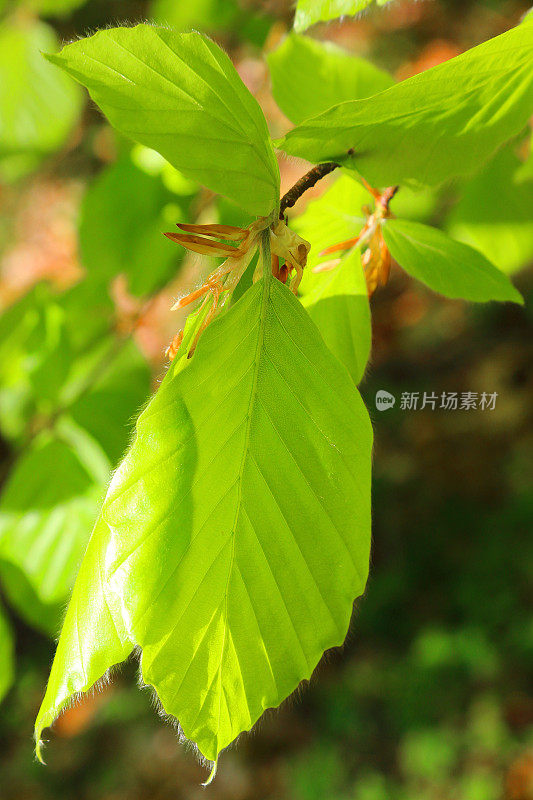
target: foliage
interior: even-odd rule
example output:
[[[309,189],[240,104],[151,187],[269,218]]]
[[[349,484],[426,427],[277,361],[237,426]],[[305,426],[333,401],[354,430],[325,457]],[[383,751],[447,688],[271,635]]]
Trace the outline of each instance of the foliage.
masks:
[[[318,22],[331,20],[346,15],[353,15],[363,10],[372,3],[373,0],[298,0],[294,23],[294,27],[297,32],[302,32],[312,25]],[[376,0],[378,6],[382,6],[391,1],[389,0]]]
[[[355,57],[335,45],[318,41],[291,33],[268,58],[273,94],[278,106],[293,123],[297,124],[324,111],[337,104],[373,95],[391,86],[393,82],[392,77],[365,59]]]
[[[181,34],[162,28],[140,25],[133,28],[118,28],[102,31],[87,39],[68,45],[59,55],[47,57],[89,88],[92,97],[116,128],[136,141],[156,150],[185,175],[228,197],[253,214],[267,215],[277,202],[279,194],[279,176],[264,117],[256,101],[246,89],[227,56],[209,38],[197,33]]]
[[[0,174],[4,178],[17,177],[35,166],[43,156],[59,148],[70,134],[79,114],[81,97],[77,87],[62,74],[52,69],[43,60],[40,51],[52,51],[56,49],[57,39],[53,30],[43,22],[29,22],[8,19],[0,22],[0,106],[2,110],[0,118]]]
[[[177,717],[184,732],[210,761],[243,730],[251,727],[266,708],[277,705],[305,678],[309,678],[324,650],[345,640],[353,598],[363,591],[368,567],[370,428],[365,410],[350,379],[329,353],[295,298],[278,282],[266,277],[245,294],[229,313],[208,329],[189,368],[169,371],[158,393],[138,420],[136,441],[112,481],[71,601],[49,686],[36,726],[37,739],[74,691],[85,691],[136,645],[142,646],[142,679],[155,687],[166,712]],[[337,479],[325,497],[322,488],[330,473]],[[327,562],[316,547],[317,537],[329,554]],[[65,687],[64,674],[72,676]]]
[[[285,152],[315,162],[332,160],[356,170],[375,186],[398,184],[433,185],[476,170],[507,140],[522,129],[530,116],[533,99],[533,79],[530,67],[533,50],[533,25],[525,23],[449,61],[406,80],[370,98],[340,104],[295,127],[277,144]]]
[[[519,293],[503,274],[476,250],[453,240],[436,229],[416,222],[399,220],[388,220],[383,229],[384,238],[393,257],[408,273],[422,281],[437,292],[449,297],[457,297],[473,301],[484,302],[491,300],[523,302]],[[468,263],[468,269],[463,268]]]

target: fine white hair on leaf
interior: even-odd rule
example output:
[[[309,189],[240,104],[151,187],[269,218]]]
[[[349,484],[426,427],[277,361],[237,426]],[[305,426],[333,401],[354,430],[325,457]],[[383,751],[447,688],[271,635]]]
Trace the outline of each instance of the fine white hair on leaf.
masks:
[[[178,719],[173,715],[168,713],[165,709],[155,687],[145,682],[142,671],[142,648],[137,646],[133,652],[133,656],[139,661],[139,667],[137,679],[140,690],[148,690],[150,694],[151,703],[157,714],[168,724],[175,730],[179,743],[184,746],[187,752],[191,752],[202,767],[210,770],[210,775],[207,782],[212,781],[216,772],[216,763],[206,758],[200,751],[195,743],[186,737],[180,724]]]
[[[57,712],[53,721],[54,723],[68,711],[73,708],[79,705],[84,701],[95,696],[111,683],[113,678],[123,665],[120,663],[110,666],[104,673],[94,684],[85,691],[75,692],[68,697],[59,708],[55,709]],[[48,740],[41,737],[36,742],[36,758],[44,764],[45,763],[42,757],[42,751]]]

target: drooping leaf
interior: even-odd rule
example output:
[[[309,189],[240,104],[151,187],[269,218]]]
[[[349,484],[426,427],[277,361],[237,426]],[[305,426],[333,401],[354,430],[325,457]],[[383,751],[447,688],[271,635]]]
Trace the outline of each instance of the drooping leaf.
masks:
[[[320,331],[327,345],[348,370],[356,384],[361,380],[368,360],[371,342],[371,322],[366,285],[358,251],[353,252],[331,271],[314,273],[314,268],[340,254],[321,256],[321,251],[330,246],[353,238],[358,234],[364,223],[363,206],[370,202],[370,195],[363,186],[347,175],[342,175],[321,197],[310,202],[303,214],[291,221],[291,225],[300,235],[311,243],[311,249],[300,289],[303,304]]]
[[[163,209],[172,196],[165,188],[159,176],[152,176],[135,166],[129,154],[125,154],[119,161],[104,170],[89,187],[82,202],[79,233],[80,255],[83,266],[95,277],[110,280],[120,273],[126,273],[130,291],[137,295],[149,294],[159,288],[177,271],[181,253],[162,233],[165,228]],[[176,213],[177,221],[187,218],[185,208],[181,214]]]
[[[521,182],[516,181],[516,175],[521,163],[510,147],[499,152],[486,169],[466,185],[457,204],[447,219],[447,229],[453,237],[471,245],[479,250],[504,272],[511,273],[530,264],[533,258],[533,179]]]
[[[154,686],[166,712],[177,717],[186,736],[211,760],[242,731],[251,728],[266,707],[275,706],[311,674],[325,649],[341,643],[346,634],[354,598],[364,590],[368,567],[371,428],[362,401],[347,372],[328,351],[308,315],[286,287],[270,278],[258,282],[223,316],[206,328],[192,361],[170,369],[160,389],[138,421],[136,441],[114,477],[77,580],[36,727],[37,739],[76,692],[88,690],[111,665],[123,660],[136,644],[141,647],[143,681]]]
[[[0,699],[1,701],[12,684],[14,676],[14,649],[13,638],[11,628],[4,611],[0,605]]]
[[[342,102],[368,97],[390,87],[394,81],[390,75],[374,66],[371,62],[353,55],[331,43],[318,41],[307,37],[290,34],[276,50],[269,54],[268,61],[274,98],[282,111],[293,123],[297,124]]]
[[[94,521],[110,470],[110,466],[101,449],[86,433],[65,420],[58,424],[54,433],[42,432],[17,463],[4,487],[0,501],[0,558],[15,565],[23,572],[41,602],[48,604],[63,602],[70,592],[75,574],[88,540],[88,532]]]
[[[72,129],[80,111],[81,95],[78,87],[66,76],[53,69],[42,57],[41,50],[54,51],[58,45],[54,31],[44,23],[13,18],[9,18],[0,25],[0,173],[3,160],[8,159],[11,164],[34,165],[45,155],[61,147]]]
[[[523,128],[533,111],[533,25],[521,25],[442,64],[410,78],[370,98],[341,104],[303,123],[288,133],[277,145],[286,152],[313,162],[334,161],[359,171],[372,185],[379,186],[399,184],[433,185],[463,174],[474,172],[492,155],[497,148]]]
[[[353,16],[363,10],[371,4],[374,0],[298,0],[294,22],[294,29],[298,32],[302,32],[318,22],[326,22],[344,16]],[[382,6],[391,0],[376,0],[378,6]]]
[[[265,119],[257,102],[244,85],[228,57],[213,41],[198,33],[177,33],[169,29],[142,24],[131,28],[116,28],[100,31],[95,35],[68,45],[58,55],[48,57],[89,89],[90,94],[117,130],[134,140],[156,150],[185,175],[228,197],[254,214],[269,215],[279,201],[279,172],[272,148]]]
[[[493,300],[515,302],[523,305],[523,298],[507,277],[491,263],[478,251],[467,245],[450,238],[440,230],[415,222],[404,220],[390,219],[383,226],[383,237],[393,257],[404,270],[437,292],[449,297],[481,302]]]

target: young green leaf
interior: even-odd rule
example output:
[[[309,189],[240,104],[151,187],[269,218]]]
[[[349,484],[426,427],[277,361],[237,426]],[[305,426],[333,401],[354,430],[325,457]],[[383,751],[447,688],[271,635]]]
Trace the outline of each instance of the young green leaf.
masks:
[[[367,287],[361,263],[360,250],[354,249],[343,258],[340,264],[330,271],[312,276],[313,280],[308,282],[308,293],[303,296],[302,303],[321,333],[327,346],[346,367],[356,384],[362,379],[369,357],[371,345],[371,321]]]
[[[452,239],[439,230],[419,223],[405,220],[392,219],[386,221],[382,228],[385,241],[393,257],[404,270],[437,292],[449,297],[481,302],[493,300],[515,302],[523,305],[523,298],[507,277],[484,257],[479,251]]]
[[[523,128],[533,111],[533,25],[523,24],[455,58],[406,80],[370,98],[341,104],[303,123],[288,133],[277,145],[286,152],[313,162],[334,161],[357,170],[374,186],[386,186],[397,184],[432,185],[475,170],[488,160],[497,148]]]
[[[325,649],[341,643],[346,635],[354,598],[364,590],[368,568],[370,521],[370,471],[371,429],[364,405],[347,372],[329,352],[308,315],[287,288],[267,275],[204,332],[192,361],[170,369],[160,389],[139,419],[135,443],[114,477],[78,577],[36,727],[36,739],[78,691],[86,691],[112,666],[140,645],[143,680],[154,687],[166,713],[177,717],[184,733],[210,761],[242,731],[250,729],[266,708],[277,705],[311,674]]]
[[[321,251],[331,245],[351,239],[358,234],[364,223],[362,206],[369,203],[370,196],[363,186],[348,175],[342,175],[321,197],[310,202],[302,215],[292,221],[291,226],[312,245],[300,290],[302,301],[331,351],[346,366],[356,384],[361,380],[368,360],[371,343],[371,322],[366,283],[361,265],[359,251],[353,251],[330,271],[314,273],[314,269],[324,262],[331,261],[332,255],[320,256]]]
[[[447,227],[450,235],[475,247],[503,271],[509,274],[527,266],[533,260],[533,179],[517,181],[517,173],[522,165],[511,147],[504,149],[487,165],[486,169],[466,185],[457,204],[448,216]]]
[[[78,87],[65,76],[59,73],[44,61],[41,55],[42,50],[54,51],[58,42],[53,29],[44,23],[9,19],[0,24],[0,171],[4,159],[17,159],[19,164],[35,164],[45,155],[60,147],[71,131],[80,111],[81,95]]]
[[[318,22],[323,22],[335,19],[342,16],[352,16],[363,10],[373,2],[373,0],[298,0],[294,22],[294,29],[298,32],[302,32]],[[382,6],[391,0],[376,0],[378,6]]]
[[[256,215],[269,215],[279,201],[279,173],[264,116],[256,100],[244,85],[227,55],[210,39],[198,33],[177,33],[166,28],[142,24],[134,27],[102,30],[93,36],[67,45],[58,55],[47,57],[88,88],[90,94],[117,130],[138,142],[156,150],[185,175],[224,195]]]
[[[319,41],[291,33],[277,49],[268,55],[268,61],[274,98],[286,117],[297,124],[342,102],[368,97],[390,87],[394,82],[391,76],[364,59],[354,56],[332,43]]]

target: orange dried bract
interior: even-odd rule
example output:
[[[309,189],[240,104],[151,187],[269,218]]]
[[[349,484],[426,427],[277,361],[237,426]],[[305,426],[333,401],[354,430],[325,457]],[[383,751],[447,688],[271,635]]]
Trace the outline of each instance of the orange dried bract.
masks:
[[[239,249],[228,244],[211,240],[201,236],[175,233],[173,232],[165,232],[165,236],[190,250],[204,255],[219,256],[225,257],[229,255],[239,255]]]
[[[330,246],[321,251],[319,254],[321,256],[327,255],[336,252],[344,250],[350,249],[355,246],[358,242],[360,238],[361,234],[353,238]]]
[[[337,257],[336,259],[332,259],[324,262],[314,267],[312,270],[313,273],[318,273],[330,271],[337,267],[341,263],[342,259]]]
[[[186,232],[196,234],[202,234],[208,236],[236,241],[240,241],[244,239],[248,233],[246,229],[233,226],[218,224],[203,224],[199,225],[182,223],[177,223],[177,227]]]
[[[183,330],[180,330],[174,337],[170,345],[166,348],[165,354],[171,362],[174,359],[182,342],[184,334]]]

